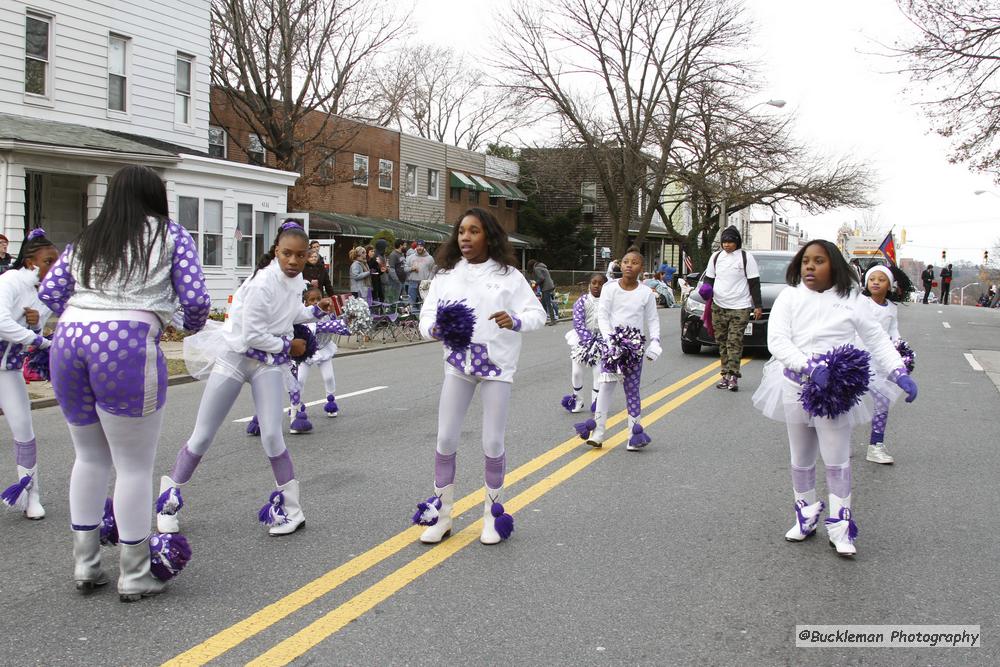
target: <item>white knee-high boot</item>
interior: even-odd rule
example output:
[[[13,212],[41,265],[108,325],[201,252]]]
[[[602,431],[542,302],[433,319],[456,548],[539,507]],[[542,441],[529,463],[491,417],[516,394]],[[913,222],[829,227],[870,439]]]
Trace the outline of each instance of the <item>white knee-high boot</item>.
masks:
[[[429,544],[439,543],[445,537],[450,535],[452,526],[452,515],[454,503],[454,484],[450,484],[444,487],[434,487],[434,496],[423,503],[419,503],[417,512],[413,519],[414,523],[426,526],[419,539],[422,543]]]
[[[40,501],[40,489],[37,471],[37,465],[31,468],[27,468],[17,465],[18,482],[4,490],[0,496],[4,504],[15,510],[21,510],[27,519],[38,520],[45,518],[45,511]]]
[[[495,489],[486,486],[485,494],[483,525],[480,542],[487,545],[496,544],[510,536],[515,528],[512,516],[506,513],[502,503],[502,487]]]
[[[825,522],[827,532],[831,547],[835,548],[839,556],[851,557],[856,554],[856,548],[854,542],[858,532],[851,510],[851,495],[843,498],[831,493],[829,497],[830,505],[830,514]]]
[[[107,574],[101,569],[101,545],[100,526],[89,530],[73,530],[74,579],[77,590],[84,594],[88,594],[96,588],[108,584]]]
[[[276,491],[272,492],[268,503],[259,512],[260,521],[269,527],[269,535],[278,536],[290,534],[305,526],[305,521],[300,502],[299,494],[300,489],[298,480],[293,479],[282,485],[277,485]]]

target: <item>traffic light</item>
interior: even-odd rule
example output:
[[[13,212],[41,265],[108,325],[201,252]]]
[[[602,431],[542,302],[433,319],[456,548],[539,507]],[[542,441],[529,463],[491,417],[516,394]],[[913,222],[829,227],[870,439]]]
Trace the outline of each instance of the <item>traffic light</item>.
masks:
[[[942,262],[945,262],[946,260],[946,250],[942,250],[941,256]]]
[[[987,249],[986,251],[984,251],[983,259],[983,263],[984,265],[988,264],[989,258],[989,254]]]

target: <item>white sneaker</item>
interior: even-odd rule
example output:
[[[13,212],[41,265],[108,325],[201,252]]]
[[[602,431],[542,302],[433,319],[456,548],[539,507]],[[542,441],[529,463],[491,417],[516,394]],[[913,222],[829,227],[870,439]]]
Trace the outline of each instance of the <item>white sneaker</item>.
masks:
[[[886,450],[885,445],[880,443],[880,444],[868,446],[866,460],[872,462],[880,464],[894,464],[894,459]]]
[[[853,520],[850,508],[846,507],[841,507],[837,517],[828,517],[825,522],[830,545],[837,550],[838,555],[846,557],[852,557],[857,553],[853,542],[857,535],[857,527]]]
[[[796,523],[785,535],[785,539],[789,541],[802,541],[814,534],[821,514],[825,507],[825,503],[821,500],[808,505],[805,499],[800,499],[795,502]]]

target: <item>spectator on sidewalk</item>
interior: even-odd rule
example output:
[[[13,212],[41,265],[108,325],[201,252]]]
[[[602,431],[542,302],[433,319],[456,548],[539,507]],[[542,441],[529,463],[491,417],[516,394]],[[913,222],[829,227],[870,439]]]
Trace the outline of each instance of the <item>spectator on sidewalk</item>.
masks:
[[[952,264],[948,264],[947,267],[943,268],[940,273],[941,283],[941,296],[940,300],[941,304],[946,305],[949,303],[950,293],[950,288],[953,274],[952,269]]]
[[[558,320],[558,312],[554,306],[553,297],[555,286],[547,266],[543,263],[533,259],[528,262],[527,268],[532,279],[536,282],[541,292],[541,300],[543,309],[546,314],[547,320],[546,324],[550,326],[555,325]]]
[[[620,266],[620,264],[618,260],[613,259],[609,262],[606,273],[606,276],[609,281],[614,280],[619,280],[622,276],[622,272]]]
[[[387,260],[388,270],[386,274],[388,279],[387,300],[391,303],[397,302],[400,298],[403,286],[406,282],[407,278],[405,267],[405,252],[406,242],[402,240],[396,240],[392,251],[389,255]]]
[[[8,237],[0,233],[0,276],[9,269],[11,268],[14,258],[7,252],[9,243]]]
[[[927,304],[933,286],[934,276],[933,265],[927,265],[927,266],[921,275],[921,279],[925,292],[923,299],[923,304]]]
[[[333,296],[334,293],[329,273],[317,248],[316,250],[310,250],[307,255],[307,260],[302,272],[303,279],[313,287],[321,290],[321,298]]]
[[[371,289],[371,273],[367,261],[367,253],[364,247],[357,247],[349,255],[352,261],[350,268],[350,288],[351,292],[354,296],[365,300],[369,300]]]
[[[421,302],[419,288],[422,281],[431,279],[434,267],[434,258],[426,250],[423,240],[417,240],[413,255],[406,260],[407,280],[407,287],[411,305]]]

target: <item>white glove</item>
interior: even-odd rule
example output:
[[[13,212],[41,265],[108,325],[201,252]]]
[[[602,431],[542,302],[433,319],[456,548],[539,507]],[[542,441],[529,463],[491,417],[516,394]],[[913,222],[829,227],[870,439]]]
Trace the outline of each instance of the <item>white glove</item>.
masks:
[[[647,345],[646,354],[647,360],[654,361],[660,356],[662,352],[662,348],[657,340],[652,340],[648,346]]]

